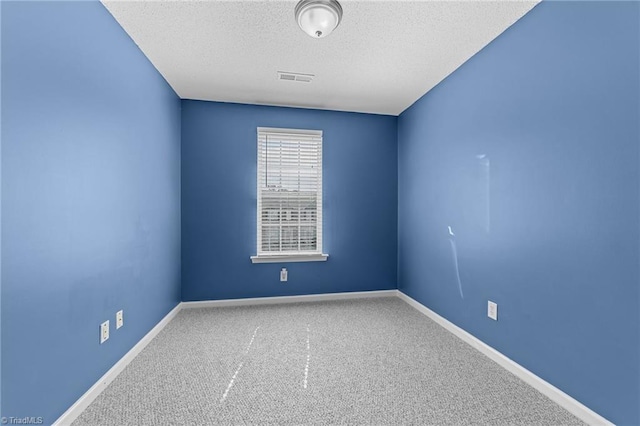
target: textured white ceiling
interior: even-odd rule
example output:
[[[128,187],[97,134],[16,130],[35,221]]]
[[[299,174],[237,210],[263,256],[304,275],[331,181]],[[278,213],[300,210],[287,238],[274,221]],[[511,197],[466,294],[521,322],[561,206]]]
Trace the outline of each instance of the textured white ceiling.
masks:
[[[181,98],[256,104],[278,105],[398,115],[536,5],[539,1],[341,1],[344,13],[342,22],[332,34],[323,39],[313,39],[300,30],[294,18],[295,1],[136,1],[102,0],[106,7],[137,44]],[[313,82],[307,83],[278,80],[277,71],[316,74]]]

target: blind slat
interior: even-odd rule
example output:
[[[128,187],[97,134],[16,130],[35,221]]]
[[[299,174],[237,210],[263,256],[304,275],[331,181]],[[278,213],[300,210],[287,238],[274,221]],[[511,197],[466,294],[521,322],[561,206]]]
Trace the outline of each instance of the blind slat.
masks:
[[[281,254],[322,253],[322,131],[310,131],[258,128],[258,175],[257,180],[258,200],[257,204],[258,214],[258,254]]]

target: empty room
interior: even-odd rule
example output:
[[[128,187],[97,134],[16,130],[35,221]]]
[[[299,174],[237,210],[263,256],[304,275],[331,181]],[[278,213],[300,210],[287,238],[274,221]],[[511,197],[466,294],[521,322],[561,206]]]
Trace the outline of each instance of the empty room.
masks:
[[[640,425],[640,1],[624,1],[156,0],[1,1],[0,6],[0,309],[0,423],[71,426],[130,425]]]

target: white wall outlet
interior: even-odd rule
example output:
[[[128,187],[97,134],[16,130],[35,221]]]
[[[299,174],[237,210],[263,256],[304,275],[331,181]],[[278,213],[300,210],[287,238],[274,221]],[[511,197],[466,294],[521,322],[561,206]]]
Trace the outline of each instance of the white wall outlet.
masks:
[[[488,308],[487,313],[488,317],[492,319],[497,321],[498,311],[498,307],[497,303],[490,301],[488,301]]]
[[[288,272],[286,268],[282,268],[280,272],[280,281],[282,282],[286,282],[288,279]]]
[[[104,343],[105,341],[109,339],[109,320],[107,320],[100,325],[100,344]]]
[[[116,329],[117,329],[121,328],[124,324],[123,314],[123,310],[121,310],[116,313]]]

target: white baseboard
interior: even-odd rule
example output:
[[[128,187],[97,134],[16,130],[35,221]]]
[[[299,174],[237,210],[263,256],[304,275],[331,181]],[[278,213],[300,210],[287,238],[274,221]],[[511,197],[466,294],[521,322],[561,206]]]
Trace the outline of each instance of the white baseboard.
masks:
[[[290,296],[253,298],[216,300],[182,302],[182,308],[199,308],[222,307],[238,306],[259,305],[307,302],[329,301],[336,300],[389,297],[396,297],[399,291],[392,290],[332,293]]]
[[[124,369],[149,343],[177,314],[181,309],[181,304],[178,304],[152,329],[110,369],[84,394],[64,413],[53,423],[53,426],[66,426],[70,425],[100,394]]]
[[[614,424],[609,421],[568,395],[496,350],[472,335],[439,315],[425,306],[398,290],[398,297],[420,312],[428,317],[441,326],[479,351],[502,367],[516,376],[583,421],[590,425],[604,425],[608,426]]]

